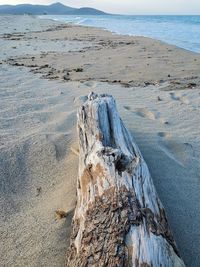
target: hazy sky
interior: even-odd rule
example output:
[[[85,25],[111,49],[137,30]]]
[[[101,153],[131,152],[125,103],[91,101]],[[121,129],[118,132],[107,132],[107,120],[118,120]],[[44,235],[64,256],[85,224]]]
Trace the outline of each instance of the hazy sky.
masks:
[[[200,14],[200,0],[60,0],[63,4],[72,6],[76,7],[87,6],[94,7],[111,13],[128,14]],[[18,4],[22,3],[43,4],[47,4],[57,2],[56,0],[0,0],[0,4]]]

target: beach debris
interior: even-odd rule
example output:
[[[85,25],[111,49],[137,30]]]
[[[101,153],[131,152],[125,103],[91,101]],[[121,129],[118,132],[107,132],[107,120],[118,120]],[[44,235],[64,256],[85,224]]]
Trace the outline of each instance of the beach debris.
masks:
[[[59,209],[55,211],[57,219],[62,219],[67,217],[67,212],[66,212],[62,210]]]
[[[79,161],[79,175],[77,185],[77,202],[72,224],[72,228],[70,245],[67,253],[66,262],[66,267],[85,266],[152,266],[183,267],[185,266],[179,254],[167,220],[164,208],[158,197],[150,174],[146,164],[137,146],[134,142],[131,135],[123,123],[116,108],[116,103],[112,96],[105,94],[98,95],[95,93],[90,93],[87,101],[78,109],[78,122],[77,127],[78,131],[80,152]]]
[[[145,84],[143,85],[148,86],[150,85],[153,84],[147,81],[143,83]]]
[[[75,72],[83,72],[83,68],[79,67],[79,68],[74,69]]]
[[[189,88],[193,88],[197,86],[197,84],[193,82],[189,83],[188,83],[187,87]]]
[[[37,193],[36,196],[39,196],[40,195],[42,191],[42,187],[41,186],[36,188]]]
[[[113,80],[112,83],[121,83],[121,80]]]
[[[66,73],[63,77],[63,78],[65,81],[69,81],[70,80],[69,73]]]
[[[41,69],[48,68],[50,66],[47,64],[43,65],[42,65],[38,68]]]

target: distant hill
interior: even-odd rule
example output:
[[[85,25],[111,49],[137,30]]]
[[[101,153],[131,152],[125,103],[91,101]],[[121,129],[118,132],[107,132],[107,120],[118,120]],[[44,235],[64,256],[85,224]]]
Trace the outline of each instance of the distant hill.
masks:
[[[0,14],[4,14],[21,15],[25,14],[38,15],[45,15],[43,14],[52,15],[105,15],[106,13],[102,11],[92,8],[87,7],[81,8],[74,8],[67,6],[64,5],[58,2],[50,5],[33,5],[29,4],[11,5],[0,5]]]

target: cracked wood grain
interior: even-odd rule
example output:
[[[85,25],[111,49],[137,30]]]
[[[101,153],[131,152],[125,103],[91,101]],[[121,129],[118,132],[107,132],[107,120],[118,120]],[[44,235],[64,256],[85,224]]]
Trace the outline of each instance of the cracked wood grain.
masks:
[[[105,266],[158,267],[181,267],[185,266],[180,256],[169,226],[163,205],[160,201],[156,191],[147,166],[139,150],[132,137],[120,118],[113,97],[108,95],[98,95],[91,93],[86,102],[78,111],[79,162],[79,175],[77,185],[77,203],[73,220],[70,248],[68,250],[66,260],[66,266],[73,267],[94,266],[101,267]]]

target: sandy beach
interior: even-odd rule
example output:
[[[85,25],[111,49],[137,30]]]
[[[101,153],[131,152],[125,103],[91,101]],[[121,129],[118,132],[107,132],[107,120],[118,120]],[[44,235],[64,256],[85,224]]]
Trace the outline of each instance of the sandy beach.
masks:
[[[89,92],[108,93],[115,97],[120,115],[136,141],[148,165],[160,198],[166,210],[173,234],[186,266],[193,267],[200,267],[200,231],[199,227],[200,217],[200,94],[200,55],[150,38],[117,35],[101,29],[65,24],[30,16],[8,16],[0,16],[0,126],[0,266],[12,267],[35,266],[64,266],[66,253],[69,243],[71,221],[76,203],[76,181],[78,170],[78,157],[75,152],[78,148],[76,125],[76,110],[85,100]],[[68,212],[67,218],[59,220],[54,212],[58,209]]]

